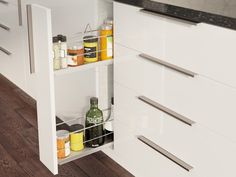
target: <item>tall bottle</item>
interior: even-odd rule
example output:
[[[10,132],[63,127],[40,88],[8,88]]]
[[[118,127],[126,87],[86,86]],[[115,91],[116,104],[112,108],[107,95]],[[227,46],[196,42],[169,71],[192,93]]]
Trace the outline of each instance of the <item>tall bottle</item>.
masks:
[[[86,128],[86,146],[95,148],[104,144],[104,137],[102,137],[104,134],[104,127],[102,123],[103,123],[103,113],[98,107],[98,98],[94,97],[93,96],[90,100],[90,105],[91,103],[90,110],[87,112],[86,117],[86,122],[85,122],[87,130]]]

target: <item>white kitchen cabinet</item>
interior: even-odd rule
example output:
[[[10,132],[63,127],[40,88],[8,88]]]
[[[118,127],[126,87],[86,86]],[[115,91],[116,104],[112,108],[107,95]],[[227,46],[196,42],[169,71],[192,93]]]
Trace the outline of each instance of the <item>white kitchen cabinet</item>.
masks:
[[[234,52],[232,43],[235,37],[235,31],[204,24],[195,24],[153,13],[145,15],[141,9],[115,2],[115,23],[119,30],[115,30],[115,36],[120,36],[116,41],[120,44],[115,46],[116,53],[114,70],[115,74],[115,119],[116,131],[114,159],[137,176],[187,176],[236,176],[232,166],[235,162],[235,119],[234,103],[236,91],[234,87],[234,80],[232,66],[234,62]],[[143,44],[139,44],[137,34],[131,34],[128,29],[133,29],[133,26],[148,35],[146,39],[150,41],[151,36],[156,35],[160,38],[164,36],[164,42],[160,48],[147,44],[145,39]],[[149,16],[149,21],[146,27],[144,22],[133,24],[134,14],[141,19]],[[153,34],[152,29],[148,28],[150,24],[156,29],[158,25],[164,32]],[[176,165],[176,157],[186,164],[181,167]],[[186,165],[192,169],[188,172],[181,168]],[[217,43],[215,39],[223,38],[224,43]],[[163,50],[162,55],[156,53],[159,49]],[[124,17],[123,8],[129,16]],[[172,167],[167,164],[165,160],[172,163]],[[223,57],[224,53],[227,57],[224,61]],[[136,41],[132,46],[131,41]],[[141,134],[141,145],[139,140]],[[125,26],[125,30],[120,26]],[[127,30],[130,35],[126,35]],[[169,153],[173,156],[165,155]]]
[[[93,28],[97,29],[95,15],[96,11],[92,11],[90,15],[85,18],[80,17],[76,18],[78,11],[74,11],[74,16],[61,16],[66,23],[65,24],[57,22],[57,26],[54,26],[52,21],[56,19],[55,14],[59,15],[59,7],[63,7],[63,4],[52,4],[57,7],[53,13],[53,5],[52,9],[47,8],[38,4],[28,5],[28,11],[31,43],[33,56],[31,56],[31,63],[33,67],[37,85],[36,86],[37,93],[36,97],[37,101],[38,125],[39,137],[40,159],[54,175],[58,173],[58,165],[64,164],[103,149],[114,146],[111,141],[107,142],[102,146],[97,148],[86,148],[80,152],[74,152],[67,158],[60,160],[57,159],[56,131],[56,127],[62,123],[56,124],[56,116],[69,125],[76,123],[84,124],[85,120],[84,119],[86,111],[89,109],[89,99],[94,96],[98,97],[99,101],[99,106],[104,112],[104,119],[106,120],[109,114],[110,101],[113,94],[113,61],[102,61],[95,63],[84,65],[74,68],[69,68],[53,72],[52,38],[52,36],[60,31],[68,36],[68,44],[77,42],[76,33],[83,31],[87,23],[90,23]],[[74,1],[72,5],[81,5],[82,9],[84,4],[91,7],[96,8],[96,1],[87,3],[87,5],[85,0],[79,3]],[[82,19],[81,24],[73,25],[73,28],[67,26],[68,21],[75,16],[75,20]],[[48,6],[52,5],[49,2]]]
[[[18,86],[24,90],[26,89],[25,70],[26,70],[25,65],[25,61],[23,56],[24,50],[24,39],[22,34],[24,30],[23,26],[20,26],[19,21],[19,11],[17,1],[13,0],[12,1],[8,1],[7,0],[8,4],[4,4],[0,3],[0,23],[2,27],[0,27],[0,46],[3,50],[0,51],[0,73],[2,74]]]

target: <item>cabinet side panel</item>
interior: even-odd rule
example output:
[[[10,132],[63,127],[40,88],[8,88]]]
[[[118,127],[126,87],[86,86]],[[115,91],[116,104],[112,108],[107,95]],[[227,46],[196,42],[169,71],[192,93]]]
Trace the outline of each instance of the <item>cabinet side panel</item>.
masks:
[[[38,125],[39,145],[40,155],[40,159],[45,166],[54,174],[58,174],[57,157],[56,137],[55,108],[54,83],[52,52],[52,46],[51,15],[51,11],[43,7],[36,5],[29,5],[31,15],[32,19],[31,23],[32,25],[33,48],[35,68],[37,83],[37,103]]]

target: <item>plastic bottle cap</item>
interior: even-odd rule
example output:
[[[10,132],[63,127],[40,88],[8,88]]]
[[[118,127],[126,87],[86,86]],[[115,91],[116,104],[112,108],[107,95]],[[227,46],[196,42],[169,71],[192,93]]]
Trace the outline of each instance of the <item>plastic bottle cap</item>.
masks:
[[[90,98],[90,104],[98,104],[98,99],[99,98],[94,97]]]

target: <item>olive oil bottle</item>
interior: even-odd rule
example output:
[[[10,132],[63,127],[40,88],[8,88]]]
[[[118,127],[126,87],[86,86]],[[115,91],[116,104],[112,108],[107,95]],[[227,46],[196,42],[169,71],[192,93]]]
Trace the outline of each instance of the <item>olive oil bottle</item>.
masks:
[[[103,124],[102,124],[104,120],[103,117],[103,113],[98,107],[98,98],[94,97],[93,96],[90,100],[90,110],[87,112],[86,117],[86,123],[85,121],[86,127],[86,146],[95,148],[104,144],[104,137],[102,137],[104,134],[104,128]]]

